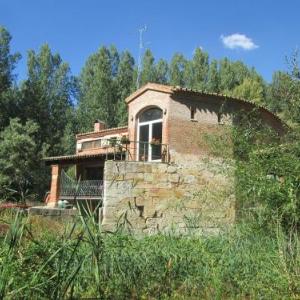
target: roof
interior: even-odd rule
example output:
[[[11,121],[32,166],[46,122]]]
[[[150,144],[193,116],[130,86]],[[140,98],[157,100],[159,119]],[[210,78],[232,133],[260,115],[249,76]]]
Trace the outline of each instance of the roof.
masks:
[[[118,127],[105,129],[98,131],[93,131],[84,133],[80,133],[76,135],[76,139],[79,139],[91,137],[102,137],[109,134],[119,133],[123,133],[127,131],[128,129],[127,125],[122,127]]]
[[[98,153],[94,154],[78,154],[61,156],[47,157],[42,159],[47,163],[45,164],[51,164],[60,162],[71,163],[83,160],[92,159],[97,159],[106,157],[106,154],[104,153]]]
[[[200,96],[208,96],[218,98],[221,100],[230,100],[232,101],[246,103],[258,108],[270,114],[281,123],[285,125],[285,124],[280,118],[265,107],[257,104],[252,101],[242,98],[234,97],[230,96],[220,93],[215,93],[202,90],[197,90],[175,86],[164,85],[155,83],[148,83],[142,87],[129,96],[125,100],[127,104],[134,100],[142,94],[149,90],[154,91],[171,94],[185,93],[192,94]]]

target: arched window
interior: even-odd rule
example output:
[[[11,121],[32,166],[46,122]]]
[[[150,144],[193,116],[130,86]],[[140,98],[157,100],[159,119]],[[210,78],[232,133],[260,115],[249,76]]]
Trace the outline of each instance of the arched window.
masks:
[[[154,107],[146,110],[141,113],[138,117],[138,160],[147,161],[161,161],[162,139],[162,120],[163,114],[161,109]]]

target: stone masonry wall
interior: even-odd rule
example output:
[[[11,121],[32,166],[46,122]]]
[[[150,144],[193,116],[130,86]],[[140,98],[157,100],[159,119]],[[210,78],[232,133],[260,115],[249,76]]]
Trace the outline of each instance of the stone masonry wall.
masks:
[[[195,162],[178,165],[174,164],[134,162],[125,162],[107,161],[104,169],[105,185],[102,226],[106,230],[115,230],[118,225],[126,226],[136,232],[149,234],[163,232],[187,233],[191,232],[199,234],[206,233],[214,233],[233,224],[235,217],[235,201],[233,185],[232,167],[225,162],[204,158]]]

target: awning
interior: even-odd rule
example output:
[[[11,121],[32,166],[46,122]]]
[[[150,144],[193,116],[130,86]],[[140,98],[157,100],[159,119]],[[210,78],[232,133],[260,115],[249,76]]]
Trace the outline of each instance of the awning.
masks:
[[[49,157],[43,158],[43,161],[45,161],[46,165],[59,164],[75,164],[78,162],[84,161],[99,160],[115,159],[119,159],[119,155],[121,158],[121,153],[98,153],[96,154],[76,154],[72,155],[60,156]]]

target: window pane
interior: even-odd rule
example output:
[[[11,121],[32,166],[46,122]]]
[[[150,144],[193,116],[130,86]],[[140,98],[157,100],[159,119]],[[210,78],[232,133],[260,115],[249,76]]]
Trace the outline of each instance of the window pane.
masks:
[[[148,155],[149,137],[149,125],[144,125],[139,127],[139,160],[146,161],[148,161]]]
[[[153,160],[157,160],[161,159],[161,154],[162,144],[161,146],[162,138],[162,124],[161,122],[159,123],[154,123],[152,126],[152,138],[151,143],[152,151],[152,155],[151,159]]]
[[[159,119],[163,118],[162,117],[162,110],[161,110],[157,108],[152,108],[145,111],[141,114],[139,118],[139,122],[144,122],[151,121]]]

